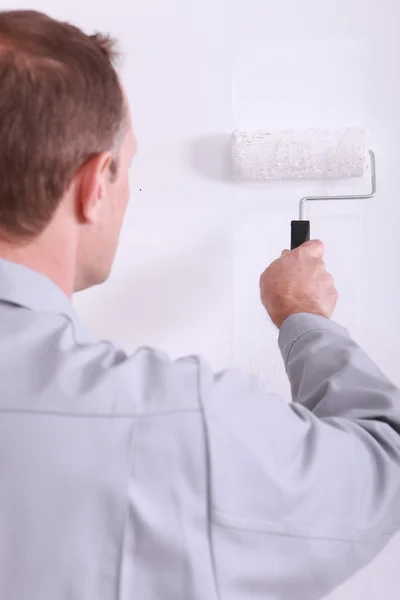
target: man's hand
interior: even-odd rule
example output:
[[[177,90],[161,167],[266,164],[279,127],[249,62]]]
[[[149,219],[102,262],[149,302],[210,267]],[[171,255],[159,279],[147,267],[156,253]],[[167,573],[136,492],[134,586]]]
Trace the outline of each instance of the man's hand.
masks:
[[[308,313],[330,318],[332,315],[338,299],[338,294],[336,290],[332,276],[326,271],[323,259],[324,247],[321,241],[310,241],[293,251],[284,251],[281,257],[273,263],[263,274],[260,279],[261,295],[262,301],[272,320],[279,329],[283,323],[289,316],[299,313]]]

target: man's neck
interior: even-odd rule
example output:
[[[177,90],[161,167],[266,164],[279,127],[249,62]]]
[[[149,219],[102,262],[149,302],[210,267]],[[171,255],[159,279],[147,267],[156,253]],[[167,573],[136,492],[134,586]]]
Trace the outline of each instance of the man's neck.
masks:
[[[68,297],[72,296],[74,290],[75,272],[75,258],[74,247],[65,231],[57,231],[57,226],[52,226],[34,240],[24,244],[12,243],[0,240],[0,257],[27,267],[45,276],[55,283]]]

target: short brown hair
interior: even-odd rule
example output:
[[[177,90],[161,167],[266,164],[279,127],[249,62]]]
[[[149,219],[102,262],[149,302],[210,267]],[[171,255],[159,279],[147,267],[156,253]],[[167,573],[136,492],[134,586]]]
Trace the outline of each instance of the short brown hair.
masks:
[[[51,219],[62,197],[78,171],[90,157],[105,151],[114,151],[116,157],[118,141],[124,125],[125,108],[123,94],[114,65],[114,42],[110,37],[98,34],[88,36],[71,24],[57,21],[37,11],[0,11],[0,236],[33,237],[42,232]],[[117,167],[115,162],[112,166],[115,174]]]

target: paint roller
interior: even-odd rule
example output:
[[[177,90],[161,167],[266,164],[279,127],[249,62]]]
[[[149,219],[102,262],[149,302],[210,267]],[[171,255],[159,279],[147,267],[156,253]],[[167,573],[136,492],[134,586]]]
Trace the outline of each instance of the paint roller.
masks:
[[[309,179],[346,179],[363,177],[369,169],[371,177],[371,192],[359,195],[317,196],[304,197],[300,201],[299,220],[291,222],[291,248],[295,249],[310,239],[310,221],[305,219],[305,207],[307,203],[317,201],[362,200],[372,198],[376,195],[376,176],[375,155],[369,148],[369,136],[365,129],[357,127],[337,129],[294,129],[278,132],[259,131],[254,133],[238,130],[233,133],[233,146],[232,151],[234,177],[247,181],[259,181]]]

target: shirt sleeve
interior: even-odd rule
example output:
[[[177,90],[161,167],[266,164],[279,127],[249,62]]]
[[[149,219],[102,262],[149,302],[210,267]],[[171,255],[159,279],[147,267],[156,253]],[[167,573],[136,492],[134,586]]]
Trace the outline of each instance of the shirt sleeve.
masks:
[[[269,394],[260,380],[232,370],[212,377],[203,370],[201,385],[210,456],[211,504],[215,558],[222,598],[309,600],[321,598],[374,558],[393,536],[400,524],[400,393],[342,328],[327,319],[309,315],[294,315],[283,324],[280,334],[280,345],[291,385],[293,403],[289,404],[277,397]]]

